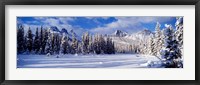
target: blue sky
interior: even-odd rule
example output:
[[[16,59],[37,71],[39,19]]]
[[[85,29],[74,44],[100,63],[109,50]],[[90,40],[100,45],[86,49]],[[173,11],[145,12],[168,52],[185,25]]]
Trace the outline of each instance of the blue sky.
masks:
[[[161,29],[165,28],[165,24],[170,24],[175,28],[176,17],[166,17],[148,16],[127,16],[111,17],[108,16],[104,17],[17,17],[17,23],[18,25],[21,24],[25,27],[25,31],[26,30],[30,27],[34,32],[37,27],[41,28],[40,27],[42,26],[46,28],[50,27],[51,26],[57,26],[60,31],[63,28],[67,29],[69,31],[73,29],[76,33],[81,35],[82,33],[87,31],[91,33],[95,33],[106,34],[114,33],[114,31],[119,30],[125,31],[131,34],[138,31],[146,29],[153,31],[155,30],[156,22],[159,22],[161,25]]]

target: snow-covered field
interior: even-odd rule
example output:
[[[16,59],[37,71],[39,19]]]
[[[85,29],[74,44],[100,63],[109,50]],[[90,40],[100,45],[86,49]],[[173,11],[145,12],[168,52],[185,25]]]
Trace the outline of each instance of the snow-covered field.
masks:
[[[49,56],[45,55],[17,55],[17,68],[147,68],[151,67],[155,68],[159,68],[161,63],[159,59],[154,56],[141,55],[137,54],[112,54],[110,55],[58,55],[60,56],[54,55]]]

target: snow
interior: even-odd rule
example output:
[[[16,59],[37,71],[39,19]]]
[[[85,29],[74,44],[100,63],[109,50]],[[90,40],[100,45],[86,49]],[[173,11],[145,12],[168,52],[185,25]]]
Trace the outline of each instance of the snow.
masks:
[[[161,61],[160,63],[159,59],[154,56],[145,55],[133,54],[116,54],[108,55],[110,54],[95,55],[91,54],[87,55],[75,54],[76,55],[69,54],[67,55],[49,55],[51,56],[43,55],[18,55],[17,62],[17,68],[146,68],[150,67],[157,68],[161,66]],[[57,57],[58,56],[60,57]]]

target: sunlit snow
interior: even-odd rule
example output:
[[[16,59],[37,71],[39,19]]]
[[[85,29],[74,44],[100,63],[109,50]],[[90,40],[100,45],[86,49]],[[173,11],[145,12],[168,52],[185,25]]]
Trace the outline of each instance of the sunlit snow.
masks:
[[[162,66],[160,61],[157,57],[153,56],[142,55],[136,54],[122,54],[102,55],[91,55],[93,54],[87,55],[76,55],[78,54],[73,55],[69,54],[70,55],[49,55],[51,56],[43,55],[18,55],[17,64],[17,68],[147,68],[152,67],[154,68]]]

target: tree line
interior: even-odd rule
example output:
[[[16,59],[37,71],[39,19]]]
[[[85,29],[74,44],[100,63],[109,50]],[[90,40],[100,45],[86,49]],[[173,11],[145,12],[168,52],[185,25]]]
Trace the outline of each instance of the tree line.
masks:
[[[113,42],[111,38],[107,37],[104,36],[100,34],[96,34],[93,36],[91,35],[87,32],[82,35],[82,39],[80,40],[78,40],[72,33],[72,38],[69,38],[69,35],[65,33],[61,34],[56,32],[53,32],[49,29],[45,29],[42,27],[40,28],[40,32],[37,27],[36,30],[35,34],[33,34],[31,29],[30,26],[26,34],[24,31],[24,27],[21,25],[20,25],[17,30],[17,53],[20,54],[46,54],[50,55],[59,54],[114,54],[115,52],[114,42]]]

